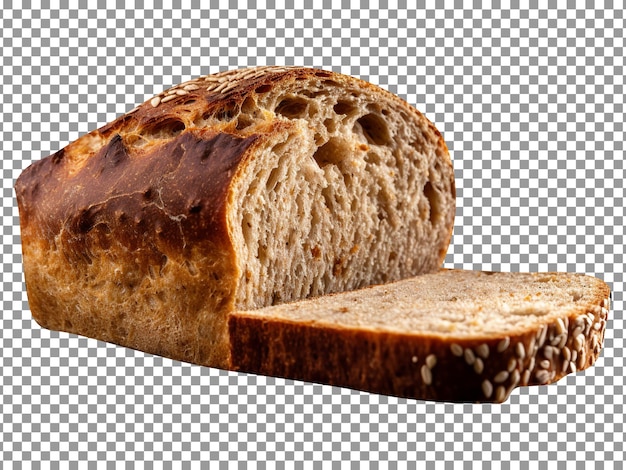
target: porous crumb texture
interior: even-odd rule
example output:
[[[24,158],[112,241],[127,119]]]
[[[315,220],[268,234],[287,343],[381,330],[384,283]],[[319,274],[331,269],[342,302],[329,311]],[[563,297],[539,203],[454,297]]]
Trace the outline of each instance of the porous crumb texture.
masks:
[[[261,67],[224,72],[192,80],[164,91],[113,122],[86,135],[24,171],[16,184],[29,303],[35,318],[45,327],[73,332],[186,361],[229,368],[227,316],[234,308],[249,309],[396,280],[440,268],[451,236],[455,207],[453,170],[443,138],[426,118],[399,98],[364,81],[326,71],[301,68]]]
[[[437,273],[424,275],[390,284],[232,315],[230,322],[234,363],[240,370],[300,379],[413,398],[468,402],[504,402],[515,387],[551,383],[566,375],[590,367],[598,357],[603,344],[609,306],[609,288],[603,281],[589,276],[561,273],[493,273],[470,271],[444,270]]]

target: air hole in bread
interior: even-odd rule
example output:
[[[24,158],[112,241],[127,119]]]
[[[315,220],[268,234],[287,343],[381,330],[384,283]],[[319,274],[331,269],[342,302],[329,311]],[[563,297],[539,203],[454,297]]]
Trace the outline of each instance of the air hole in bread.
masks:
[[[429,217],[431,224],[437,223],[440,218],[441,214],[440,206],[441,202],[439,193],[437,191],[432,185],[429,180],[424,186],[423,192],[429,203],[430,209]]]
[[[373,145],[385,145],[389,143],[391,138],[390,137],[389,130],[385,121],[380,117],[374,114],[367,114],[358,119],[355,124],[355,133],[363,135],[368,142]]]
[[[272,85],[268,84],[267,84],[257,87],[255,90],[256,93],[260,94],[268,92],[272,89]]]
[[[350,115],[356,112],[358,108],[352,102],[344,101],[338,101],[333,108],[334,112],[339,115]]]
[[[227,104],[216,112],[215,112],[214,116],[217,120],[229,122],[236,116],[239,114],[240,110],[236,103],[232,102]]]
[[[173,137],[181,133],[186,127],[185,123],[181,120],[176,118],[166,118],[166,119],[149,123],[141,132],[142,137],[147,140],[161,139],[165,139]]]
[[[350,155],[350,149],[348,144],[342,139],[334,137],[317,149],[317,150],[314,154],[314,158],[318,165],[322,168],[329,164],[337,164],[347,156]]]
[[[323,123],[329,133],[333,134],[336,130],[336,123],[334,119],[329,118],[324,120],[324,123]]]
[[[185,105],[190,105],[196,103],[196,100],[195,99],[191,99],[186,101],[183,103],[183,107]]]
[[[285,117],[292,119],[303,118],[306,114],[308,105],[308,101],[304,99],[296,97],[289,97],[291,98],[286,98],[279,102],[276,108],[275,112]]]

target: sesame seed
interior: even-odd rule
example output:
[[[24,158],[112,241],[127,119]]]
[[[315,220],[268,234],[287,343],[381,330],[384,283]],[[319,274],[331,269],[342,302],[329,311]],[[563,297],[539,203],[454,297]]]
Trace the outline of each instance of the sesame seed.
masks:
[[[197,84],[193,83],[192,83],[183,87],[184,90],[191,91],[197,90],[200,88]]]
[[[185,95],[189,94],[189,92],[183,89],[178,89],[177,91],[176,89],[176,94],[179,95]]]
[[[497,383],[501,383],[507,380],[509,376],[509,372],[505,370],[501,371],[494,377],[494,382]]]
[[[560,351],[566,344],[567,343],[568,337],[567,335],[562,335],[559,343],[557,346],[557,347]]]
[[[539,347],[541,347],[545,344],[548,329],[546,325],[544,325],[541,329],[538,337],[538,341]]]
[[[583,369],[586,365],[586,356],[585,349],[582,349],[580,352],[578,360],[578,367],[579,369]]]
[[[467,364],[471,366],[474,364],[475,360],[475,355],[474,353],[471,349],[467,348],[464,351],[464,357]]]
[[[576,366],[574,362],[575,361],[570,361],[569,365],[570,369],[571,372],[574,373],[576,372]]]
[[[584,335],[580,334],[574,338],[574,348],[578,351],[580,351],[583,347],[585,340],[585,339]]]
[[[510,344],[510,338],[507,336],[500,341],[497,346],[497,351],[500,353],[504,352],[509,346]]]
[[[536,345],[536,341],[534,337],[531,337],[531,339],[528,348],[528,353],[530,354],[534,354],[536,351],[535,347]]]
[[[562,350],[562,353],[565,359],[565,360],[569,361],[571,358],[571,353],[569,348],[568,347],[564,347]]]
[[[520,374],[518,370],[514,370],[512,374],[511,375],[511,386],[514,387],[519,383],[520,379]]]
[[[489,355],[489,346],[484,343],[479,346],[476,349],[477,354],[484,359],[487,359]]]
[[[518,356],[520,359],[524,359],[525,355],[526,355],[525,350],[523,343],[520,342],[516,344],[516,352]]]
[[[481,358],[476,358],[476,359],[473,366],[474,370],[477,374],[481,374],[483,372],[484,368],[484,364]]]
[[[484,394],[486,398],[490,398],[493,392],[493,386],[489,380],[484,380],[481,385],[483,393]]]
[[[509,373],[513,371],[516,367],[517,366],[517,362],[515,358],[511,358],[508,363],[507,369]]]
[[[535,360],[536,362],[535,356],[532,356],[530,359],[528,367],[530,370],[534,370],[535,366]]]
[[[177,95],[169,95],[165,97],[160,101],[163,103],[165,103],[177,98]]]
[[[602,303],[602,307],[606,309],[610,308],[609,307],[609,299],[603,299]]]
[[[569,360],[565,359],[563,362],[562,367],[562,372],[565,373],[566,373],[569,365]]]
[[[435,355],[434,354],[430,354],[426,359],[426,364],[429,369],[433,369],[435,366],[437,362],[437,359]]]
[[[594,330],[599,331],[602,327],[601,323],[600,322],[596,322],[595,324],[594,322],[593,328]]]
[[[566,330],[567,331],[564,324],[562,319],[561,318],[557,318],[556,323],[556,330],[559,335],[563,334]]]
[[[506,391],[504,387],[503,386],[499,386],[496,390],[495,399],[498,402],[502,402],[505,400],[506,396]]]
[[[421,372],[421,376],[423,381],[426,385],[431,385],[432,383],[432,374],[431,369],[429,369],[426,365],[422,365],[420,372]]]
[[[522,376],[522,382],[521,380],[522,385],[527,385],[529,381],[531,372],[530,370],[525,370]]]
[[[551,363],[549,360],[545,359],[539,362],[540,367],[544,369],[548,369],[551,367]]]
[[[584,329],[584,326],[576,326],[574,330],[573,329],[572,337],[576,337],[582,333]]]
[[[412,358],[411,359],[413,363],[417,363],[418,361],[418,356],[412,356]]]
[[[459,345],[455,343],[454,343],[450,345],[450,348],[453,355],[459,357],[463,355],[463,348]]]
[[[580,328],[581,330],[584,328],[584,324],[585,322],[583,317],[582,315],[577,317],[574,323],[575,324],[575,328]]]
[[[166,91],[165,94],[169,96],[169,95],[173,95],[177,93],[177,88],[174,87]]]
[[[571,361],[575,362],[576,361],[578,356],[578,352],[575,350],[571,350]]]
[[[549,371],[545,370],[540,370],[536,373],[535,377],[540,384],[547,384],[550,379],[550,375]]]
[[[553,346],[556,346],[560,344],[563,339],[568,337],[565,335],[557,335],[559,336],[555,336],[551,342],[552,347]]]
[[[554,347],[548,345],[543,348],[543,354],[546,359],[551,360],[553,359],[553,353],[555,348],[552,348]]]
[[[159,96],[154,96],[156,97],[152,98],[151,102],[150,102],[153,107],[157,107],[160,103],[161,101],[161,97]]]

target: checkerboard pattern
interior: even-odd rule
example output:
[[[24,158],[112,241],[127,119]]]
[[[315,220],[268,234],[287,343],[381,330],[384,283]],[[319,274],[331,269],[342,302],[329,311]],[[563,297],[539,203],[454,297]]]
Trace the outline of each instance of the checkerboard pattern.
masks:
[[[0,461],[15,465],[70,463],[82,469],[81,460],[103,468],[169,467],[172,462],[204,461],[218,468],[267,468],[339,468],[342,461],[347,467],[422,468],[424,460],[437,468],[467,468],[464,464],[490,462],[516,468],[552,461],[552,468],[592,468],[592,462],[604,462],[606,468],[621,468],[626,458],[624,424],[624,135],[624,1],[616,0],[589,2],[490,1],[481,3],[447,1],[431,10],[432,3],[376,0],[304,2],[304,9],[295,9],[293,0],[266,0],[242,2],[194,1],[186,10],[168,0],[46,2],[31,0],[16,8],[6,0],[0,12],[2,79],[2,295],[0,433]],[[458,405],[397,399],[326,386],[221,371],[184,364],[84,338],[42,329],[31,319],[22,273],[18,214],[12,184],[24,168],[171,85],[214,71],[263,64],[308,65],[358,76],[397,93],[426,113],[445,135],[454,160],[458,191],[458,210],[453,240],[446,262],[447,267],[510,271],[573,271],[599,276],[612,285],[614,300],[603,353],[596,366],[549,386],[517,390],[505,405]]]

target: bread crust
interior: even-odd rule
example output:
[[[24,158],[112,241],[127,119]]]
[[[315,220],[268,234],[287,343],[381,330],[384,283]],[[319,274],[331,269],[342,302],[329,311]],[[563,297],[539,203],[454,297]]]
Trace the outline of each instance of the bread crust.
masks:
[[[226,368],[230,368],[227,314],[234,309],[238,283],[241,277],[227,215],[233,200],[233,191],[246,164],[256,157],[256,150],[279,132],[289,128],[290,122],[269,120],[250,126],[234,118],[248,98],[294,89],[299,81],[312,77],[355,85],[389,98],[429,128],[437,144],[442,166],[452,167],[441,133],[415,109],[392,94],[368,83],[328,71],[304,68],[261,67],[220,73],[182,83],[154,97],[110,123],[81,137],[56,153],[29,166],[17,180],[15,187],[19,208],[25,277],[30,307],[36,321],[43,327],[75,333],[184,361]],[[449,238],[438,247],[440,262],[444,259]]]
[[[598,279],[589,278],[590,290],[585,293],[586,303],[563,310],[563,314],[544,322],[539,319],[533,328],[502,334],[482,334],[478,331],[468,336],[427,332],[394,331],[365,323],[360,327],[347,327],[321,320],[290,320],[283,315],[274,315],[271,308],[254,312],[235,312],[229,318],[233,368],[239,371],[301,380],[414,399],[454,402],[505,402],[516,387],[549,384],[592,365],[600,355],[608,314],[610,292],[608,286]],[[331,308],[326,305],[306,306],[312,300],[293,304],[293,310]],[[337,302],[332,309],[347,314],[346,302]],[[386,286],[370,287],[372,295],[381,295]],[[559,277],[558,272],[545,275]],[[371,318],[375,318],[377,313],[371,312]],[[524,282],[520,276],[520,289]],[[419,301],[420,293],[414,296]]]

